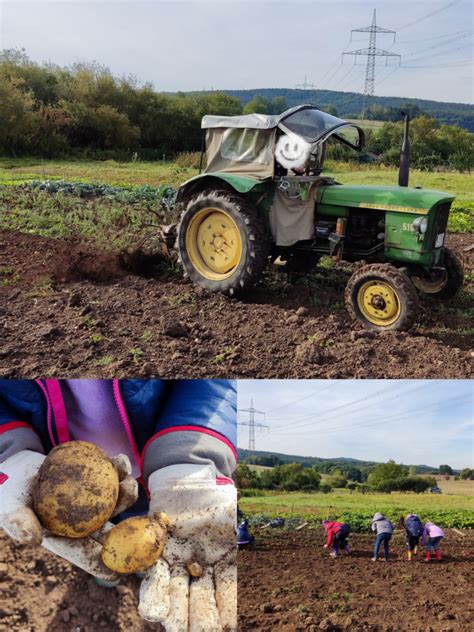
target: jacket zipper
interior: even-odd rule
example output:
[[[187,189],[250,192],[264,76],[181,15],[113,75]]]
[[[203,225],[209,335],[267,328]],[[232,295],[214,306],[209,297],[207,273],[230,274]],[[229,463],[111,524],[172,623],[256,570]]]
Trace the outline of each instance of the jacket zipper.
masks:
[[[51,404],[47,390],[40,379],[36,379],[35,381],[38,385],[43,393],[45,397],[47,405],[47,426],[50,439],[54,448],[57,444],[53,435],[52,426],[52,409]]]
[[[120,390],[119,379],[113,379],[113,391],[116,404],[131,447],[138,471],[141,472],[141,459],[130,425],[127,412],[124,404]]]

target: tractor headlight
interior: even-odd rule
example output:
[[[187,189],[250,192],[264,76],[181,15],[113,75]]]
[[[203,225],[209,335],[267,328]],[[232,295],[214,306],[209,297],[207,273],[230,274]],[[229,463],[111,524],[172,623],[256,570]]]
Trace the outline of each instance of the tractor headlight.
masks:
[[[422,234],[426,233],[428,226],[428,218],[424,217],[417,217],[413,222],[412,226],[414,227],[412,228]]]

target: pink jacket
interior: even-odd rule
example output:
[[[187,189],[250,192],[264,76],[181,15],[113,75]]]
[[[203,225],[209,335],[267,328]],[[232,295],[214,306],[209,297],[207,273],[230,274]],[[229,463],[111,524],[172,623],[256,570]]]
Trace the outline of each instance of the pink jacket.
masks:
[[[444,531],[439,527],[433,523],[427,522],[424,527],[422,538],[422,542],[425,543],[429,538],[444,537]]]

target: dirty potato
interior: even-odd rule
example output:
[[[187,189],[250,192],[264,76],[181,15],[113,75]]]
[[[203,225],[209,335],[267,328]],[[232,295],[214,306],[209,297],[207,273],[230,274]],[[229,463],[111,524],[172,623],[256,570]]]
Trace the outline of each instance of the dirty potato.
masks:
[[[40,468],[34,493],[34,509],[43,525],[56,535],[77,538],[85,537],[101,527],[111,516],[116,505],[119,491],[119,476],[113,464],[105,452],[94,444],[82,441],[71,441],[54,448],[46,458]]]
[[[107,533],[104,543],[101,556],[103,563],[110,569],[118,573],[129,574],[145,570],[153,565],[161,557],[166,540],[166,528],[168,524],[168,518],[163,514],[156,514],[152,517],[148,516],[132,517],[123,521]]]

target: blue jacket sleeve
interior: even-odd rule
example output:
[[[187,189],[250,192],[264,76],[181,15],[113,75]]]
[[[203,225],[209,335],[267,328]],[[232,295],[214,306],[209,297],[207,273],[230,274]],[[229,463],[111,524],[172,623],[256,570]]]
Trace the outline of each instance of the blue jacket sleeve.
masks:
[[[143,472],[145,480],[156,469],[180,463],[203,464],[214,464],[217,474],[230,478],[235,470],[237,458],[236,448],[237,436],[237,397],[235,380],[178,380],[172,383],[166,402],[157,419],[155,433],[145,447],[143,455]]]
[[[178,380],[173,384],[165,406],[158,419],[155,432],[181,427],[192,427],[210,429],[225,437],[234,447],[237,441],[237,404],[236,383],[232,380]]]
[[[31,450],[44,453],[44,449],[37,426],[33,421],[34,416],[33,412],[40,407],[39,398],[30,380],[0,380],[0,463],[17,452],[24,450]],[[35,397],[39,400],[35,402]]]

